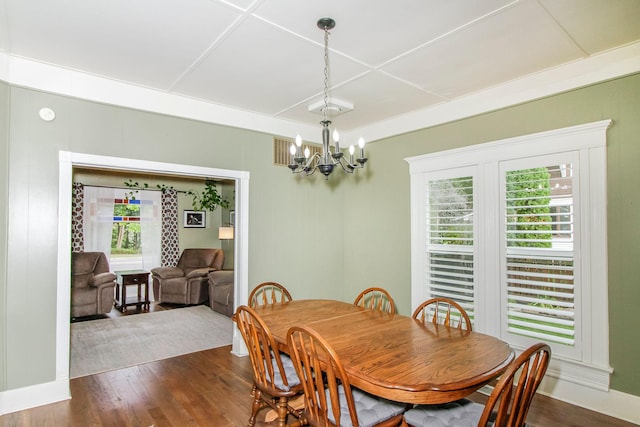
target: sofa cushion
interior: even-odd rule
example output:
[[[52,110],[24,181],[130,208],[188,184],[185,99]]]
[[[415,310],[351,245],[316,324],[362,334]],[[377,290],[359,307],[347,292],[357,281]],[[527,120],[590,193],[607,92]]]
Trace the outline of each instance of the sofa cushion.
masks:
[[[180,277],[184,277],[184,271],[176,267],[157,267],[152,269],[151,270],[152,274],[161,278],[166,279]]]
[[[216,248],[198,249],[191,248],[187,249],[184,249],[178,262],[177,267],[183,269],[187,274],[192,270],[206,267],[210,267],[216,269],[221,269],[224,262],[224,253],[222,249]]]
[[[167,294],[176,295],[185,295],[185,281],[181,278],[172,278],[168,279],[165,279],[162,286],[161,291],[163,295]]]

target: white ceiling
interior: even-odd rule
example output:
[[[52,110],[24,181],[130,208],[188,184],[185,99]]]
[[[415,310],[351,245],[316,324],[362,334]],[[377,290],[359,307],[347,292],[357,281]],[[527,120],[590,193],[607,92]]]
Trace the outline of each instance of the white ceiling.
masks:
[[[427,111],[463,105],[460,101],[510,82],[517,82],[563,66],[589,60],[613,49],[639,45],[640,36],[640,0],[317,0],[0,0],[0,50],[9,61],[25,59],[85,73],[185,97],[278,121],[293,122],[292,128],[308,124],[319,130],[320,115],[308,111],[308,105],[323,99],[323,32],[315,26],[319,17],[333,17],[337,23],[329,38],[331,96],[355,105],[354,110],[336,117],[333,122],[341,131],[358,132],[397,120],[420,111]],[[373,138],[383,136],[383,132],[369,132]],[[408,131],[399,124],[394,132]]]

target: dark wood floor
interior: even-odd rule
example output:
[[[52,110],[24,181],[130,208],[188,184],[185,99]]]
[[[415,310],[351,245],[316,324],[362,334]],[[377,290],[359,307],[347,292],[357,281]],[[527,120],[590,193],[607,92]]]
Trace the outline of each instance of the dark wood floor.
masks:
[[[249,359],[236,357],[230,353],[231,347],[226,346],[141,365],[71,380],[70,385],[73,399],[1,416],[0,427],[45,426],[66,427],[111,426],[159,427],[170,426],[209,426],[218,427],[246,425],[251,401],[250,395],[252,372]],[[539,395],[534,400],[527,422],[535,426],[591,426],[630,427],[635,425]],[[270,426],[274,424],[259,422],[258,427]],[[474,394],[473,399],[481,401],[483,396]]]

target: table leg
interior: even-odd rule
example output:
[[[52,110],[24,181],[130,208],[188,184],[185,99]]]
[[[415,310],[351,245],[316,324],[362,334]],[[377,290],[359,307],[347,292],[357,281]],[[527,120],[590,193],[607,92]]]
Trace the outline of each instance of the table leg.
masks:
[[[126,286],[123,282],[122,289],[122,297],[121,304],[122,310],[121,310],[123,313],[127,311],[126,300]]]
[[[141,283],[138,282],[137,285],[137,302],[136,307],[139,311],[143,309],[144,308],[144,304],[141,299]]]
[[[145,301],[146,309],[148,312],[150,308],[149,289],[149,283],[148,279],[145,283]]]

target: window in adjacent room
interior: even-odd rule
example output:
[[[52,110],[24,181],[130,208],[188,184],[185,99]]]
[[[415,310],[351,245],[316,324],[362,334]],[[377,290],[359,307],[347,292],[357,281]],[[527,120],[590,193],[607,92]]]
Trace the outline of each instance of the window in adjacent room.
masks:
[[[104,252],[108,257],[111,270],[149,269],[160,264],[161,212],[161,195],[159,191],[140,190],[136,198],[120,198],[116,195],[121,189],[101,187],[85,186],[85,211],[84,220],[85,250],[90,250]]]

